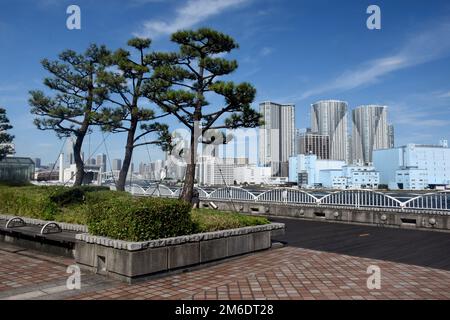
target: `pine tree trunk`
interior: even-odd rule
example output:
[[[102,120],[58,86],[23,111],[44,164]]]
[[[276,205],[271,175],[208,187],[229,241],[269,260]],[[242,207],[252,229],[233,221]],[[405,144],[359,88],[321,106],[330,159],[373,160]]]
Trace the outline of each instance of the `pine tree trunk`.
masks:
[[[187,202],[191,203],[193,199],[194,184],[195,176],[195,164],[188,164],[186,170],[185,180],[182,192],[180,198],[181,199]]]
[[[125,187],[128,173],[131,163],[134,147],[134,140],[135,134],[137,127],[138,121],[135,119],[131,119],[130,130],[128,131],[127,142],[125,149],[125,156],[123,162],[122,167],[119,174],[119,178],[116,183],[116,187],[117,191],[125,191]]]
[[[85,134],[80,134],[76,136],[76,141],[73,147],[74,159],[76,166],[76,173],[74,186],[80,186],[82,185],[85,173],[84,170],[84,162],[81,156],[81,150]]]
[[[197,139],[193,131],[191,134],[189,162],[186,169],[185,180],[182,192],[179,198],[187,202],[192,203],[194,191],[194,187],[196,167],[196,159],[198,143],[197,144]]]
[[[76,173],[74,186],[82,186],[85,175],[84,166],[84,160],[81,156],[84,139],[89,129],[90,123],[90,113],[92,109],[93,101],[93,97],[92,88],[89,90],[87,103],[83,121],[76,135],[76,140],[73,149],[74,155],[74,159],[76,166]],[[93,83],[92,74],[91,75],[91,84]]]

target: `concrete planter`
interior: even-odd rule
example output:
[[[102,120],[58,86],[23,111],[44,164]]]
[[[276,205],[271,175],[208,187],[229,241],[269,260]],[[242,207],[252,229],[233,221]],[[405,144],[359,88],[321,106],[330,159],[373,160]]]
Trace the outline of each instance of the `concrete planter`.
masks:
[[[92,271],[122,280],[130,283],[135,279],[179,269],[198,265],[270,248],[272,235],[284,232],[285,224],[273,223],[273,224],[185,236],[137,243],[114,240],[108,238],[93,236],[86,234],[78,234],[75,246],[75,255],[76,263]]]

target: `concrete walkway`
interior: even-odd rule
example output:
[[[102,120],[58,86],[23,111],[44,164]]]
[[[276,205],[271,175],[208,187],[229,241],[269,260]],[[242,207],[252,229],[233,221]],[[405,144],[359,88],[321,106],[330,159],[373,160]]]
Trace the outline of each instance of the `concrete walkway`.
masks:
[[[65,268],[74,261],[57,257],[44,255],[1,244],[0,249],[0,299],[189,299],[420,299],[450,299],[450,271],[429,268],[398,263],[293,247],[284,247],[230,260],[214,266],[129,285],[92,274],[81,274],[81,290],[68,290],[65,285],[68,275]],[[378,266],[381,271],[381,290],[367,288],[367,268],[372,265]]]

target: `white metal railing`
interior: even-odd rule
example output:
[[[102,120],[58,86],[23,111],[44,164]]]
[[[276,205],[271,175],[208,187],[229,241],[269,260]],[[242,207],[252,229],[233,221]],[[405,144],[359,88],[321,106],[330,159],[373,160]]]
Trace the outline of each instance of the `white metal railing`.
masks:
[[[401,201],[390,195],[378,191],[361,189],[362,190],[346,190],[338,191],[319,196],[313,194],[309,192],[292,188],[278,188],[266,191],[257,195],[248,190],[238,187],[226,187],[215,189],[209,192],[201,188],[196,188],[199,193],[200,199],[207,200],[225,200],[248,201],[264,203],[275,203],[294,204],[321,205],[342,206],[359,208],[363,207],[370,208],[415,209],[421,210],[450,211],[450,191],[444,191],[431,193],[415,196],[405,201]],[[179,196],[181,191],[180,188],[170,188],[164,185],[155,185],[145,189],[138,185],[126,186],[127,191],[135,195],[145,196],[171,197],[175,198]]]
[[[206,198],[215,199],[222,199],[243,200],[249,200],[254,201],[256,197],[255,196],[255,195],[250,192],[249,191],[242,188],[236,187],[229,187],[225,188],[222,188],[215,190],[208,195],[207,194]]]
[[[414,209],[429,208],[435,210],[446,211],[450,211],[450,191],[441,191],[443,192],[431,193],[415,197],[409,200],[404,203],[404,207]]]
[[[307,192],[299,190],[294,189],[280,188],[275,189],[267,191],[258,196],[256,200],[262,202],[276,202],[291,203],[312,204],[316,204],[320,201],[318,198]]]
[[[357,207],[372,207],[395,208],[402,208],[402,202],[389,195],[378,192],[371,190],[345,190],[341,191],[338,191],[325,196],[320,199],[320,204],[329,205],[347,206],[349,205]]]

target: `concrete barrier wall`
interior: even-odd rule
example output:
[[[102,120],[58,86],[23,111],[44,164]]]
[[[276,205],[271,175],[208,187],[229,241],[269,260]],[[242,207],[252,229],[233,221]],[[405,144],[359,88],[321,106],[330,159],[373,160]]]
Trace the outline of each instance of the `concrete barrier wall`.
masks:
[[[251,227],[215,232],[137,243],[121,241],[87,235],[77,235],[78,240],[75,246],[75,257],[77,264],[94,272],[105,275],[128,282],[132,282],[139,278],[207,263],[231,257],[271,248],[272,233],[284,232],[284,224],[269,224],[271,225]]]
[[[210,201],[201,201],[200,207],[210,207],[211,201],[217,206],[219,210],[230,211],[237,211],[248,214],[265,216],[295,218],[332,222],[366,224],[390,227],[407,228],[441,231],[450,232],[450,215],[444,213],[415,210],[409,210],[399,211],[395,209],[369,208],[348,208],[336,206],[296,205],[289,204],[236,201],[222,201],[212,200]]]

